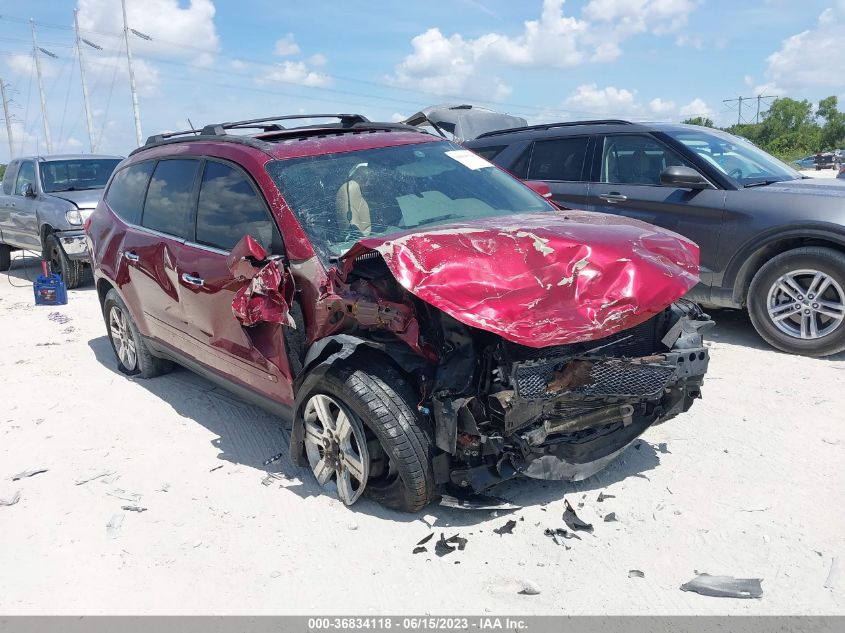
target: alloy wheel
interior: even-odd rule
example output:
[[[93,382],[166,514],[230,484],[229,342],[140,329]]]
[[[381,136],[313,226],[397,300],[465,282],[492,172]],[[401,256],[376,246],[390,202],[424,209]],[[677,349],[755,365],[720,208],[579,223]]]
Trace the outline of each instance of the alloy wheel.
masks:
[[[770,288],[767,296],[766,309],[773,324],[782,332],[792,337],[807,340],[819,339],[828,335],[841,326],[845,318],[845,293],[839,283],[829,274],[814,269],[799,269],[787,273],[778,278]]]
[[[113,347],[123,367],[128,371],[135,371],[137,364],[137,355],[135,342],[128,324],[127,318],[123,311],[117,306],[112,306],[109,315],[109,325]]]
[[[317,481],[322,487],[334,479],[340,497],[344,504],[350,505],[359,499],[366,486],[370,465],[369,453],[363,426],[348,409],[329,396],[322,394],[315,394],[306,403],[304,410],[304,442],[308,460]]]

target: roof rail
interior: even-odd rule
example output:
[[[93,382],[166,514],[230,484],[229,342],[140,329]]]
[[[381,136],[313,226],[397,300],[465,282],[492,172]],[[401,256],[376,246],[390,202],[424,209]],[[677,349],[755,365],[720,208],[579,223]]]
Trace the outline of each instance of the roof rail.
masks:
[[[585,125],[634,125],[630,121],[618,119],[601,119],[599,120],[590,120],[563,122],[511,128],[483,133],[475,138],[481,138],[517,132],[550,129],[561,127],[567,127]]]
[[[145,146],[155,144],[174,137],[187,135],[204,136],[221,136],[226,135],[226,130],[235,129],[258,129],[264,132],[283,131],[284,127],[278,123],[279,121],[321,118],[339,119],[341,128],[352,127],[357,124],[370,122],[367,118],[359,114],[342,114],[306,114],[277,116],[207,125],[200,130],[193,129],[184,131],[162,133],[148,137]]]

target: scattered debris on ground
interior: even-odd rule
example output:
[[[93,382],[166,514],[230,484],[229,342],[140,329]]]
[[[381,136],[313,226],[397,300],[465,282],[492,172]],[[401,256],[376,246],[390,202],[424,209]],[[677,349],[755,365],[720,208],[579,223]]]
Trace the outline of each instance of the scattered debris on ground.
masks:
[[[831,560],[829,572],[823,587],[833,590],[842,586],[842,569],[839,557],[834,556]]]
[[[699,573],[694,579],[682,585],[680,590],[693,592],[712,597],[725,597],[749,599],[762,597],[762,589],[761,585],[762,579],[758,578],[741,579],[728,576],[714,576],[704,573]]]
[[[493,510],[506,511],[519,510],[523,506],[516,505],[504,499],[489,495],[482,494],[478,494],[465,498],[459,498],[445,494],[441,497],[440,506],[465,510]]]
[[[222,468],[225,465],[221,464],[210,469],[209,472],[213,472]]]
[[[48,320],[54,322],[58,324],[64,324],[69,323],[72,319],[68,316],[59,312],[52,312],[47,315]]]
[[[20,491],[16,491],[10,496],[0,497],[0,506],[10,506],[15,504],[19,502],[21,496]]]
[[[263,479],[262,477],[261,483],[265,486],[270,486],[274,481],[283,480],[286,478],[282,473],[268,473]]]
[[[121,506],[122,510],[140,513],[147,511],[148,508],[135,505],[125,505]]]
[[[581,520],[577,515],[568,500],[564,499],[565,508],[566,508],[562,518],[565,524],[572,530],[577,531],[579,530],[591,533],[593,532],[593,528],[592,524],[587,523]]]
[[[617,517],[615,512],[611,512],[607,514],[603,517],[604,522],[614,522],[618,521]]]
[[[98,474],[81,479],[75,480],[75,485],[83,485],[92,481],[115,474],[111,471],[102,471],[98,473]]]
[[[628,577],[631,578],[644,578],[645,576],[644,572],[640,570],[636,569],[632,569],[628,571]]]
[[[442,557],[456,550],[464,550],[467,543],[467,539],[463,538],[456,534],[447,539],[442,532],[440,538],[437,542],[435,548],[435,553],[438,557]]]
[[[515,520],[508,520],[507,522],[498,528],[495,528],[493,531],[501,536],[505,534],[512,534],[513,530],[517,523]]]
[[[131,493],[126,491],[122,489],[114,489],[105,493],[116,498],[136,504],[139,502],[142,496],[140,493]]]
[[[434,537],[434,533],[432,532],[418,542],[414,548],[412,552],[414,554],[423,553],[428,551],[427,547],[424,546]]]
[[[529,580],[525,580],[521,582],[522,586],[518,593],[524,595],[537,595],[541,593],[540,587],[534,582]]]
[[[600,492],[597,498],[597,502],[601,503],[602,502],[606,499],[611,499],[615,498],[615,495],[610,494],[606,494],[602,492]]]
[[[40,468],[21,472],[17,474],[12,477],[12,481],[17,481],[22,479],[31,477],[38,474],[44,473],[49,470],[45,468]]]
[[[107,534],[110,538],[117,538],[120,534],[121,527],[124,519],[125,515],[121,513],[118,513],[113,515],[109,521],[106,526],[106,530]]]

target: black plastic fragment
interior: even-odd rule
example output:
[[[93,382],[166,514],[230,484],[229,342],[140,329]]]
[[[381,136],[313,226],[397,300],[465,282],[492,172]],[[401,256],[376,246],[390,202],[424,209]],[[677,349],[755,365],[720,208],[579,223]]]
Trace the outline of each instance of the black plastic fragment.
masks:
[[[581,520],[577,515],[568,500],[564,500],[566,510],[563,514],[563,520],[570,529],[576,531],[581,530],[591,533],[593,532],[593,528],[592,524],[587,523]]]
[[[435,553],[439,558],[457,550],[465,550],[467,539],[463,538],[456,534],[447,539],[442,532],[440,538],[437,542],[435,548]]]
[[[426,536],[417,543],[417,545],[423,545],[425,544],[433,538],[434,534],[434,531]]]
[[[516,525],[516,521],[512,520],[508,520],[506,523],[498,528],[495,528],[493,531],[501,536],[505,534],[512,534],[513,530]]]
[[[680,586],[680,590],[694,592],[705,596],[716,597],[725,597],[746,599],[761,598],[763,593],[761,585],[762,579],[758,578],[741,579],[728,576],[714,576],[704,573],[700,573],[692,580]]]
[[[606,494],[602,492],[600,492],[597,498],[597,502],[601,503],[602,502],[606,499],[610,499],[615,498],[615,495],[610,494]]]
[[[426,547],[422,546],[418,546],[413,549],[412,553],[415,554],[423,553],[428,551]]]
[[[603,517],[604,522],[614,522],[618,521],[615,512],[611,512],[607,514]]]
[[[631,578],[644,578],[645,576],[644,572],[640,570],[636,569],[631,569],[628,573],[628,577]]]

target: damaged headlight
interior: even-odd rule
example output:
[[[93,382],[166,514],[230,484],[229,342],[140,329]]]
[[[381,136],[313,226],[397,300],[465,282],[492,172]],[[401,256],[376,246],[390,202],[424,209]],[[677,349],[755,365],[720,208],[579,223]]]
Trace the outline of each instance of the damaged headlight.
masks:
[[[94,209],[86,209],[82,210],[74,209],[66,212],[66,219],[69,225],[80,226],[89,218]]]

